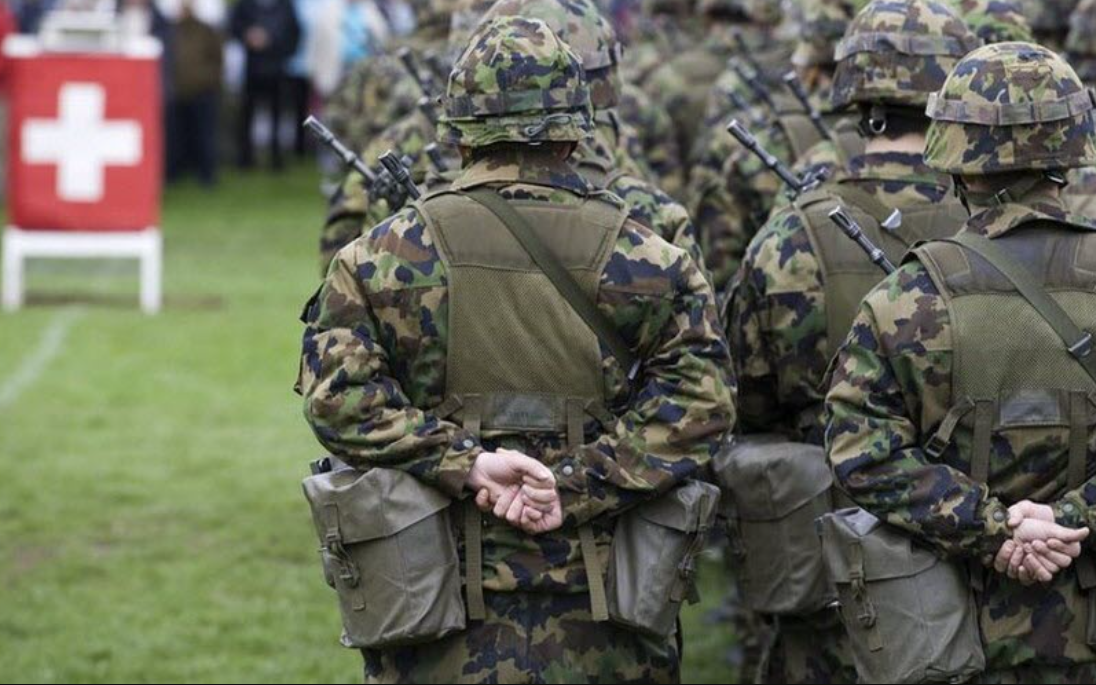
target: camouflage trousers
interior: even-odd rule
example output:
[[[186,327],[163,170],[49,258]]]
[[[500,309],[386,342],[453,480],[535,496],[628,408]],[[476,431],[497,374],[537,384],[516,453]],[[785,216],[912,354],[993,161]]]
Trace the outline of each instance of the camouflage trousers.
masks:
[[[679,653],[673,639],[665,640],[652,639],[610,624],[592,622],[588,594],[510,593],[486,593],[487,619],[471,623],[466,631],[426,644],[388,650],[363,650],[365,683],[679,683]]]
[[[1027,683],[1038,683],[1047,685],[1096,683],[1096,662],[1071,666],[1041,666],[1035,665],[1020,667],[1007,670],[986,672],[972,682],[999,685],[1019,685]]]
[[[835,611],[828,610],[808,616],[782,617],[774,621],[776,636],[766,663],[762,668],[761,682],[796,684],[856,683],[858,679],[846,633]]]

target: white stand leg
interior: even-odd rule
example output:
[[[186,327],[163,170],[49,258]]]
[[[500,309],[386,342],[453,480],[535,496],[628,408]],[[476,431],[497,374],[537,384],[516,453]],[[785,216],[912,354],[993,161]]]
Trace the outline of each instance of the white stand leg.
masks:
[[[18,231],[7,230],[4,234],[3,240],[2,289],[2,306],[4,311],[13,312],[21,308],[24,301],[24,261],[23,246]]]
[[[162,238],[160,232],[156,230],[149,230],[147,234],[146,244],[140,259],[140,285],[141,291],[140,298],[141,308],[144,313],[151,315],[159,313],[162,307]]]
[[[112,232],[96,233],[61,231],[28,231],[8,226],[3,237],[3,269],[2,302],[4,311],[13,311],[21,307],[24,301],[24,265],[27,257],[62,258],[134,258],[140,260],[141,291],[140,302],[142,311],[148,314],[158,313],[162,307],[162,235],[156,227],[137,232],[119,233]]]

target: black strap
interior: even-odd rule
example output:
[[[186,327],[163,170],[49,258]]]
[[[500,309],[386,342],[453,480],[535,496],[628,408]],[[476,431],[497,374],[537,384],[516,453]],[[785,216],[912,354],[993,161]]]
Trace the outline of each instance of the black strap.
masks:
[[[575,312],[608,348],[626,370],[629,379],[634,379],[638,371],[639,362],[614,326],[583,291],[578,283],[557,258],[537,236],[529,223],[494,190],[484,188],[461,193],[486,208],[500,220],[543,272]]]
[[[1025,267],[1017,263],[1003,250],[989,239],[981,235],[965,231],[946,241],[959,245],[979,255],[1003,275],[1036,310],[1053,329],[1065,344],[1071,355],[1077,360],[1092,379],[1096,382],[1096,355],[1093,350],[1093,336],[1091,332],[1081,330],[1067,313],[1046,291]]]

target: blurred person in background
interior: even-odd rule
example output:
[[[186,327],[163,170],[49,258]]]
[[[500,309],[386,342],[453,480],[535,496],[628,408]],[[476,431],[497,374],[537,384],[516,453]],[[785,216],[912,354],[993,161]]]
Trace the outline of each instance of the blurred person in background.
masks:
[[[272,169],[277,170],[283,169],[283,158],[279,135],[282,111],[283,95],[286,90],[286,64],[296,50],[300,39],[300,26],[291,0],[240,0],[233,9],[230,23],[231,35],[244,46],[246,53],[246,70],[242,112],[238,137],[238,164],[242,169],[254,168],[255,158],[252,131],[258,107],[265,105],[269,109],[271,117],[270,148]]]
[[[292,0],[300,29],[300,37],[297,48],[287,66],[287,77],[292,111],[295,122],[300,123],[308,116],[313,91],[311,68],[308,57],[315,25],[325,0]],[[307,137],[303,126],[294,126],[294,152],[299,157],[303,157],[307,150]]]
[[[170,151],[170,142],[176,138],[176,124],[171,106],[174,90],[174,46],[172,25],[152,0],[118,0],[116,5],[118,30],[123,41],[127,42],[144,37],[155,37],[162,45],[161,70],[161,104],[163,115],[165,136],[164,175],[169,175],[171,166]]]
[[[378,52],[391,35],[391,30],[385,17],[374,0],[326,0],[317,20],[309,52],[309,63],[312,70],[314,84],[320,95],[326,98],[336,91],[348,69],[360,60],[367,58]]]
[[[175,41],[173,118],[176,129],[169,145],[169,179],[174,180],[188,170],[193,170],[204,186],[212,187],[216,181],[218,125],[218,115],[224,58],[222,35],[215,27],[199,18],[195,10],[195,0],[183,0],[178,21],[175,26]]]
[[[15,0],[10,3],[18,24],[18,32],[32,34],[37,33],[40,24],[45,15],[57,5],[57,0]]]
[[[414,11],[409,2],[402,0],[375,0],[378,9],[384,17],[392,36],[401,38],[409,35],[415,31],[416,24]]]

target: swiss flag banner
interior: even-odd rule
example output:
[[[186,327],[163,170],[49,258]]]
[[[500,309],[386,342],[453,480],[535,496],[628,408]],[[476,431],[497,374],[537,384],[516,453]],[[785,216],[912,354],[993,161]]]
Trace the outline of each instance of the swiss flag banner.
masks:
[[[146,50],[144,54],[41,52],[33,40],[20,37],[7,40],[3,48],[9,60],[10,110],[8,137],[10,224],[26,230],[117,231],[142,230],[159,225],[162,176],[162,116],[159,50]]]

